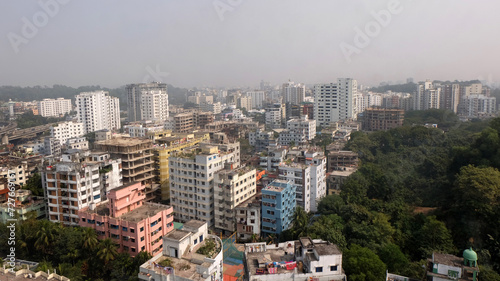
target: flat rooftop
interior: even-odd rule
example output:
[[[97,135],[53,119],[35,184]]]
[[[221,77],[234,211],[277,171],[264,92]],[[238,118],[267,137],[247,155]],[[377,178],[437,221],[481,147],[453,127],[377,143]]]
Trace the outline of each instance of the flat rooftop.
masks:
[[[184,223],[184,227],[195,229],[197,229],[204,225],[206,222],[204,221],[196,220],[192,219],[194,220],[190,220]]]
[[[264,265],[267,263],[276,262],[287,262],[295,259],[294,258],[293,254],[287,254],[281,247],[276,249],[269,249],[264,252],[250,252],[246,253],[246,263],[248,271],[251,275],[256,275],[256,269],[260,268],[265,269]],[[276,273],[276,274],[289,273],[292,272],[284,268],[278,267]],[[268,274],[266,270],[266,275]]]
[[[168,210],[171,206],[159,204],[146,202],[142,206],[124,214],[119,217],[122,221],[123,220],[136,223],[156,214],[161,211]],[[109,201],[105,200],[107,201],[102,202],[93,210],[86,209],[86,212],[91,214],[93,213],[97,214],[101,216],[110,216],[110,210],[108,206]]]
[[[347,177],[351,175],[353,173],[357,171],[357,168],[349,167],[340,167],[344,169],[340,170],[334,170],[328,173],[331,176],[340,176]]]
[[[278,179],[271,182],[271,183],[262,189],[263,190],[273,191],[280,192],[284,190],[288,185],[288,181],[284,180],[280,180]]]
[[[156,264],[158,264],[165,260],[170,260],[170,267],[175,268],[175,275],[186,279],[195,280],[199,280],[201,281],[206,280],[197,271],[197,266],[200,265],[206,268],[210,267],[211,264],[203,261],[206,256],[195,253],[200,247],[204,246],[207,240],[210,239],[210,235],[203,242],[199,243],[190,251],[185,251],[181,258],[176,258],[163,255],[156,260]],[[149,270],[153,270],[157,273],[161,273],[165,274],[166,272],[159,267],[154,267],[154,265],[149,265],[149,264],[145,267]],[[218,239],[215,239],[218,248],[222,251],[222,248]],[[166,237],[172,233],[171,233],[163,237]]]
[[[182,230],[178,229],[174,229],[174,230],[165,235],[164,238],[171,239],[176,241],[180,241],[184,239],[185,237],[189,236],[191,232],[189,231]]]
[[[96,141],[95,143],[98,145],[102,145],[121,146],[125,146],[123,147],[130,146],[144,144],[152,144],[152,141],[148,139],[138,138],[118,137],[119,138],[115,138],[108,140]]]
[[[138,222],[156,214],[161,211],[167,210],[171,207],[170,206],[153,203],[145,202],[142,206],[138,208],[126,213],[119,217],[122,220],[133,222],[137,223]]]

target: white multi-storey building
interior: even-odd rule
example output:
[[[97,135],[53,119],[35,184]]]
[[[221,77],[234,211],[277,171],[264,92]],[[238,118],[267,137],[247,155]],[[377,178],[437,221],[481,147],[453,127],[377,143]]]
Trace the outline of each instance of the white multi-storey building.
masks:
[[[253,109],[252,107],[252,103],[251,99],[253,99],[249,96],[242,96],[238,98],[237,103],[238,108],[242,109],[244,108],[248,111]]]
[[[290,81],[288,82],[283,84],[281,89],[282,93],[283,100],[285,103],[289,103],[297,105],[303,102],[304,102],[305,96],[305,86],[302,84],[295,84],[294,82]]]
[[[268,108],[266,110],[265,116],[266,126],[267,126],[272,129],[280,128],[281,126],[283,113],[282,115],[282,108],[283,107],[279,106],[278,107],[274,107]]]
[[[42,182],[48,206],[48,219],[53,222],[61,222],[66,225],[77,226],[79,221],[78,210],[101,202],[107,191],[122,185],[122,179],[121,160],[111,160],[108,153],[90,153],[90,151],[84,151],[82,152],[75,152],[63,155],[61,162],[53,163],[45,163],[42,170]]]
[[[265,100],[265,92],[263,91],[250,91],[246,93],[246,95],[251,97],[252,107],[252,108],[256,109],[257,108],[262,108],[264,100]]]
[[[54,138],[58,139],[61,144],[65,144],[68,139],[80,137],[84,135],[83,124],[78,122],[68,121],[66,122],[61,122],[50,127],[51,131],[51,136]]]
[[[130,122],[151,120],[154,121],[165,121],[169,116],[169,109],[167,89],[167,84],[154,82],[150,83],[133,84],[127,85],[128,99],[128,119]]]
[[[305,157],[305,164],[299,163],[281,163],[278,168],[279,179],[290,181],[295,185],[297,206],[301,207],[308,212],[312,211],[317,212],[317,206],[321,198],[326,195],[326,157],[322,155],[322,153],[313,151],[309,152],[306,151],[303,156]]]
[[[320,199],[326,196],[327,190],[326,181],[327,159],[322,153],[318,152],[305,152],[306,161],[305,163],[311,167],[311,195],[310,199],[311,205],[311,211],[316,212]]]
[[[220,102],[215,102],[213,103],[203,103],[200,105],[200,109],[203,111],[210,112],[214,114],[220,114],[222,111],[222,107]]]
[[[306,134],[305,135],[306,140],[313,140],[316,135],[316,120],[312,119],[313,120],[309,120],[307,115],[304,115],[302,118],[298,119],[292,119],[288,121],[287,122],[287,129],[291,131],[296,131],[302,133]]]
[[[248,199],[256,193],[256,170],[249,167],[242,167],[235,169],[231,169],[231,164],[227,164],[225,169],[216,172],[214,193],[215,205],[215,228],[223,230],[230,234],[235,232],[237,223],[234,210],[236,206],[237,206]]]
[[[76,102],[78,121],[79,122],[84,124],[84,133],[89,133],[104,129],[115,130],[121,128],[120,117],[119,99],[108,95],[108,92],[104,91],[95,91],[93,92],[84,92],[76,96]]]
[[[164,125],[165,124],[157,124],[153,123],[151,124],[136,124],[128,125],[124,126],[125,132],[129,134],[131,138],[132,137],[147,137],[149,133],[161,131],[165,130]]]
[[[215,173],[224,168],[225,164],[233,164],[233,169],[240,165],[240,147],[238,142],[233,144],[201,144],[199,147],[179,153],[173,154],[169,159],[170,196],[176,219],[183,222],[193,219],[197,219],[205,221],[211,226],[215,225],[214,208],[214,181]]]
[[[73,149],[88,150],[89,148],[89,143],[85,137],[78,137],[76,138],[72,138],[67,140],[66,143],[66,148],[69,149]]]
[[[465,117],[470,118],[478,118],[482,115],[492,114],[496,112],[496,97],[487,97],[483,95],[470,95],[464,97],[461,102],[460,110],[459,114]]]
[[[42,99],[44,100],[38,102],[38,109],[39,115],[40,115],[44,117],[57,117],[65,114],[70,112],[72,110],[71,99],[57,98],[59,99]]]
[[[286,180],[290,182],[295,185],[297,206],[299,206],[305,210],[306,212],[310,212],[312,210],[311,205],[311,167],[304,164],[296,163],[288,163],[290,164],[280,163],[278,170],[279,179]]]
[[[355,119],[357,112],[356,113],[355,97],[357,93],[357,81],[350,78],[341,78],[335,83],[315,85],[314,92],[315,96],[314,109],[314,118],[317,122],[317,126],[328,126],[337,121],[345,119]]]

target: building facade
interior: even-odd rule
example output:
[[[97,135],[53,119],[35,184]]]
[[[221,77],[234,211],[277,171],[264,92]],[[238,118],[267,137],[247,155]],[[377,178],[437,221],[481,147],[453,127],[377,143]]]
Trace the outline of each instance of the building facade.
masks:
[[[79,218],[79,225],[82,227],[89,227],[95,229],[99,239],[111,238],[113,242],[118,245],[118,251],[128,253],[132,256],[136,256],[140,251],[144,251],[154,255],[161,251],[163,246],[162,239],[165,235],[174,229],[173,222],[173,208],[166,205],[144,202],[145,198],[145,186],[138,182],[127,184],[109,191],[107,195],[107,201],[91,205],[78,211]]]
[[[256,194],[256,170],[249,167],[241,167],[233,169],[231,164],[227,164],[223,169],[215,173],[214,181],[215,183],[214,198],[215,206],[215,228],[219,229],[230,234],[236,231],[237,226],[237,221],[235,215],[235,208],[240,204]]]
[[[281,281],[294,280],[299,281],[324,280],[347,281],[347,278],[342,268],[342,253],[337,245],[324,241],[318,239],[314,240],[308,237],[302,237],[295,241],[288,241],[283,243],[267,245],[263,242],[257,243],[249,243],[245,244],[245,269],[248,280],[261,281],[269,281],[274,280]]]
[[[165,121],[169,116],[169,109],[167,89],[167,85],[163,83],[152,82],[152,83],[131,84],[126,86],[127,91],[128,111],[128,121],[131,122],[151,120],[152,121]]]
[[[223,281],[223,257],[222,240],[216,236],[208,234],[208,228],[206,222],[194,220],[184,223],[182,230],[176,229],[163,237],[163,251],[139,267],[141,268],[138,275],[139,280],[150,281]],[[210,250],[208,252],[199,250],[201,248]]]
[[[121,125],[120,118],[120,114],[119,99],[116,97],[111,97],[108,92],[102,91],[96,91],[92,92],[83,92],[76,96],[76,103],[78,122],[83,123],[84,125],[84,133],[89,133],[104,129],[113,130],[120,129]]]
[[[332,123],[337,121],[351,118],[355,119],[357,114],[356,110],[355,97],[357,94],[357,81],[350,78],[341,78],[335,83],[315,85],[314,90],[315,99],[314,102],[314,118],[317,122],[317,126],[328,126]]]
[[[42,99],[44,100],[38,102],[38,114],[44,117],[58,117],[67,113],[69,113],[72,109],[71,99],[58,98],[56,99]]]
[[[404,116],[404,109],[396,109],[374,108],[369,108],[364,111],[363,115],[362,124],[362,129],[365,131],[370,131],[387,130],[403,126]]]
[[[78,122],[68,121],[66,122],[61,122],[50,127],[51,131],[51,137],[55,138],[59,140],[60,144],[65,144],[69,138],[70,139],[80,137],[84,135],[84,131],[83,124]]]
[[[262,189],[262,207],[261,211],[262,219],[262,232],[268,234],[279,234],[283,231],[291,227],[293,220],[293,216],[296,205],[296,194],[295,185],[288,181],[284,180],[275,180],[269,184],[269,185]]]
[[[169,158],[170,194],[171,202],[177,220],[184,222],[192,219],[196,219],[206,221],[210,227],[215,224],[214,181],[215,173],[224,168],[224,165],[232,163],[235,168],[239,166],[240,160],[240,150],[239,143],[220,145],[212,144],[201,144],[195,148],[181,152],[173,153]]]

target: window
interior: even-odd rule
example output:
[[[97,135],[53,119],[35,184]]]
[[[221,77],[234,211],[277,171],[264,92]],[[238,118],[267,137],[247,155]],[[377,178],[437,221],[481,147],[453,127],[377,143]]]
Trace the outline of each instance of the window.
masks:
[[[337,265],[332,265],[334,266],[330,266],[330,271],[337,271]]]
[[[453,279],[458,279],[458,272],[453,270],[448,270],[448,277],[452,278]]]
[[[130,231],[131,233],[135,233],[135,229],[131,228]]]
[[[202,236],[201,234],[199,238],[201,243],[203,240],[203,235]]]
[[[194,245],[196,245],[198,240],[196,238],[194,241]]]
[[[87,220],[84,218],[82,218],[82,222],[85,222]]]
[[[144,227],[141,227],[140,230],[140,232],[143,232],[144,231]]]
[[[316,267],[315,272],[323,272],[323,268],[321,267]]]
[[[140,241],[144,241],[144,237],[145,236],[141,237]]]
[[[124,231],[128,231],[128,228],[126,227],[122,227],[123,232]]]

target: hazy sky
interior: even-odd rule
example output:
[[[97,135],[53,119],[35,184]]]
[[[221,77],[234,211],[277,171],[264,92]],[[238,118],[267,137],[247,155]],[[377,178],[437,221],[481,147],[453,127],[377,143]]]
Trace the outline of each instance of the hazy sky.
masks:
[[[481,78],[500,81],[500,1],[440,0],[361,1],[349,0],[157,0],[139,1],[111,0],[51,0],[29,1],[5,0],[0,2],[0,85],[18,85],[25,86],[63,84],[71,86],[94,85],[113,87],[150,80],[157,80],[181,87],[206,86],[257,86],[262,79],[278,85],[288,80],[306,83],[332,82],[339,77],[355,77],[360,84],[373,85],[383,81],[399,81],[411,77],[415,79],[466,80]],[[382,17],[382,24],[376,23],[373,13],[390,14],[392,18]],[[364,34],[355,42],[356,28],[370,33],[367,41]],[[48,10],[38,3],[51,3]]]

